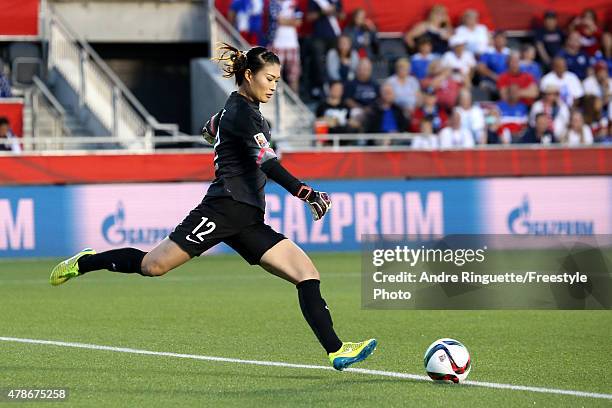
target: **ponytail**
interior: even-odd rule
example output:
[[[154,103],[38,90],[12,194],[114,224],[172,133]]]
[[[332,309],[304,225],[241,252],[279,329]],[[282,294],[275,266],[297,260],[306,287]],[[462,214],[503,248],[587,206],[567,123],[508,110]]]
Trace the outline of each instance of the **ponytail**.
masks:
[[[217,49],[221,52],[219,56],[212,59],[220,62],[224,62],[222,69],[224,73],[223,76],[227,78],[235,77],[236,83],[239,87],[244,82],[246,70],[250,70],[254,75],[266,64],[281,64],[278,56],[264,47],[255,47],[246,52],[240,50],[226,43],[221,43],[221,46]]]
[[[228,78],[235,76],[236,78],[241,77],[243,78],[247,67],[247,57],[246,53],[226,43],[222,43],[222,45],[217,49],[221,52],[219,56],[220,57],[212,58],[220,62],[225,62],[222,68],[224,72],[223,77]]]

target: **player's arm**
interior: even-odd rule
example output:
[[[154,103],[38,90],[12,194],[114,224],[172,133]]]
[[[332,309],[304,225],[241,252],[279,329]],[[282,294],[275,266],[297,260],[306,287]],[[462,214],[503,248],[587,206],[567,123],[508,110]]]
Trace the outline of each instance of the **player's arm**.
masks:
[[[202,136],[205,140],[205,141],[211,145],[214,145],[216,136],[218,131],[219,121],[223,111],[219,111],[219,112],[215,114],[206,122],[201,131]]]
[[[267,177],[273,180],[292,194],[308,204],[311,210],[314,221],[321,219],[331,207],[331,201],[327,193],[317,191],[299,180],[282,166],[275,152],[271,147],[264,135],[262,127],[258,125],[262,119],[255,117],[251,117],[250,120],[242,122],[245,127],[241,132],[249,156],[253,158],[259,168],[265,173]]]
[[[296,178],[282,166],[271,147],[269,152],[264,153],[264,157],[267,156],[267,159],[259,164],[260,168],[268,177],[276,182],[292,194],[308,204],[311,210],[314,221],[321,219],[331,207],[331,201],[328,194],[324,192],[320,192],[307,185]]]

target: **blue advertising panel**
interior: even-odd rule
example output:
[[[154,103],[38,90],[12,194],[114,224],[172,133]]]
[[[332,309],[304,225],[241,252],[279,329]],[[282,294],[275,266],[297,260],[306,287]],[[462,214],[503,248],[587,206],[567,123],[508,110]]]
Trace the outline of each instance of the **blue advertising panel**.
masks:
[[[363,234],[407,235],[421,238],[451,234],[518,234],[579,235],[608,234],[612,232],[612,177],[526,178],[403,180],[352,180],[312,181],[313,187],[331,194],[333,207],[322,221],[313,222],[308,207],[274,183],[268,183],[266,222],[308,251],[350,251],[359,249]],[[0,187],[0,258],[66,256],[84,247],[92,247],[100,251],[127,246],[149,250],[165,237],[201,199],[208,187],[208,183],[149,183],[34,187]],[[220,246],[207,253],[228,251],[228,247]]]
[[[467,234],[480,232],[481,226],[478,204],[479,200],[479,181],[470,179],[448,179],[442,180],[354,180],[312,182],[313,187],[330,193],[333,205],[328,215],[320,221],[313,222],[308,208],[277,185],[270,182],[267,192],[267,207],[266,220],[272,227],[281,232],[307,250],[359,250],[363,234],[390,234],[407,235],[417,237],[461,233]]]
[[[45,186],[43,187],[0,187],[0,257],[35,257],[54,256],[70,252],[74,238],[71,233],[73,220],[72,213],[73,200],[69,188],[58,186]]]

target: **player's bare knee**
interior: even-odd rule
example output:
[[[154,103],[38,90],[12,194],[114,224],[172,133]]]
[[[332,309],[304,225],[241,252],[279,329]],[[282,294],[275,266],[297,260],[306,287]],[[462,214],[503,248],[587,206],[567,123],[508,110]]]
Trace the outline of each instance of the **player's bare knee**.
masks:
[[[143,260],[141,267],[142,275],[154,277],[161,276],[168,272],[168,268],[167,268],[161,263],[157,261],[153,260]]]
[[[298,281],[313,280],[320,280],[320,276],[319,272],[315,269],[314,270],[302,271],[302,272],[299,276],[299,277]]]

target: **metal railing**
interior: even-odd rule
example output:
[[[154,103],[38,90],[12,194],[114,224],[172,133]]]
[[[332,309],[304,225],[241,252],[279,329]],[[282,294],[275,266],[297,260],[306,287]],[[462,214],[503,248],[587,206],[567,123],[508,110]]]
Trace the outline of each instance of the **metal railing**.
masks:
[[[271,121],[273,130],[276,139],[288,139],[294,134],[304,134],[311,133],[313,123],[315,118],[313,114],[294,91],[283,81],[280,81],[275,95],[269,103],[261,105],[261,110],[264,117]],[[211,31],[210,36],[211,52],[214,56],[217,44],[224,42],[237,48],[243,50],[249,49],[251,46],[244,40],[240,34],[211,3],[209,6],[210,10],[209,14]]]
[[[91,47],[70,29],[67,25],[52,9],[47,8],[47,20],[48,24],[47,35],[49,47],[48,54],[48,71],[56,70],[73,89],[77,96],[79,108],[87,108],[110,133],[119,138],[122,145],[127,148],[154,150],[153,137],[159,132],[175,136],[179,134],[178,124],[161,124],[147,111],[130,91]]]
[[[60,103],[44,83],[38,76],[33,76],[33,86],[28,89],[26,98],[31,106],[32,130],[32,140],[24,141],[24,151],[45,150],[62,148],[62,141],[65,136],[69,136],[70,132],[65,125],[66,112]]]
[[[480,144],[473,147],[415,147],[408,143],[416,137],[428,135],[401,133],[394,134],[327,134],[326,143],[316,143],[311,139],[292,137],[292,143],[285,144],[281,152],[330,152],[421,151],[463,151],[470,150],[475,151],[498,150],[538,150],[545,149],[549,150],[568,149],[568,145],[558,144],[509,144],[505,145],[497,144]],[[24,146],[31,145],[37,148],[24,153],[45,155],[112,154],[125,152],[122,139],[115,136],[85,137],[76,136],[60,138],[55,138],[51,136],[35,137],[25,136],[19,140]],[[199,135],[178,135],[174,136],[153,136],[152,141],[158,148],[157,152],[172,152],[179,151],[186,154],[208,152],[212,152],[212,147]],[[571,149],[593,148],[604,149],[612,151],[612,144],[605,144],[598,143],[591,145],[571,146]],[[143,148],[134,148],[129,151],[136,154],[150,153],[150,150]],[[371,146],[360,142],[372,142]],[[12,154],[0,152],[0,156]],[[310,139],[310,143],[300,142]],[[185,145],[189,145],[189,149],[185,150]]]

